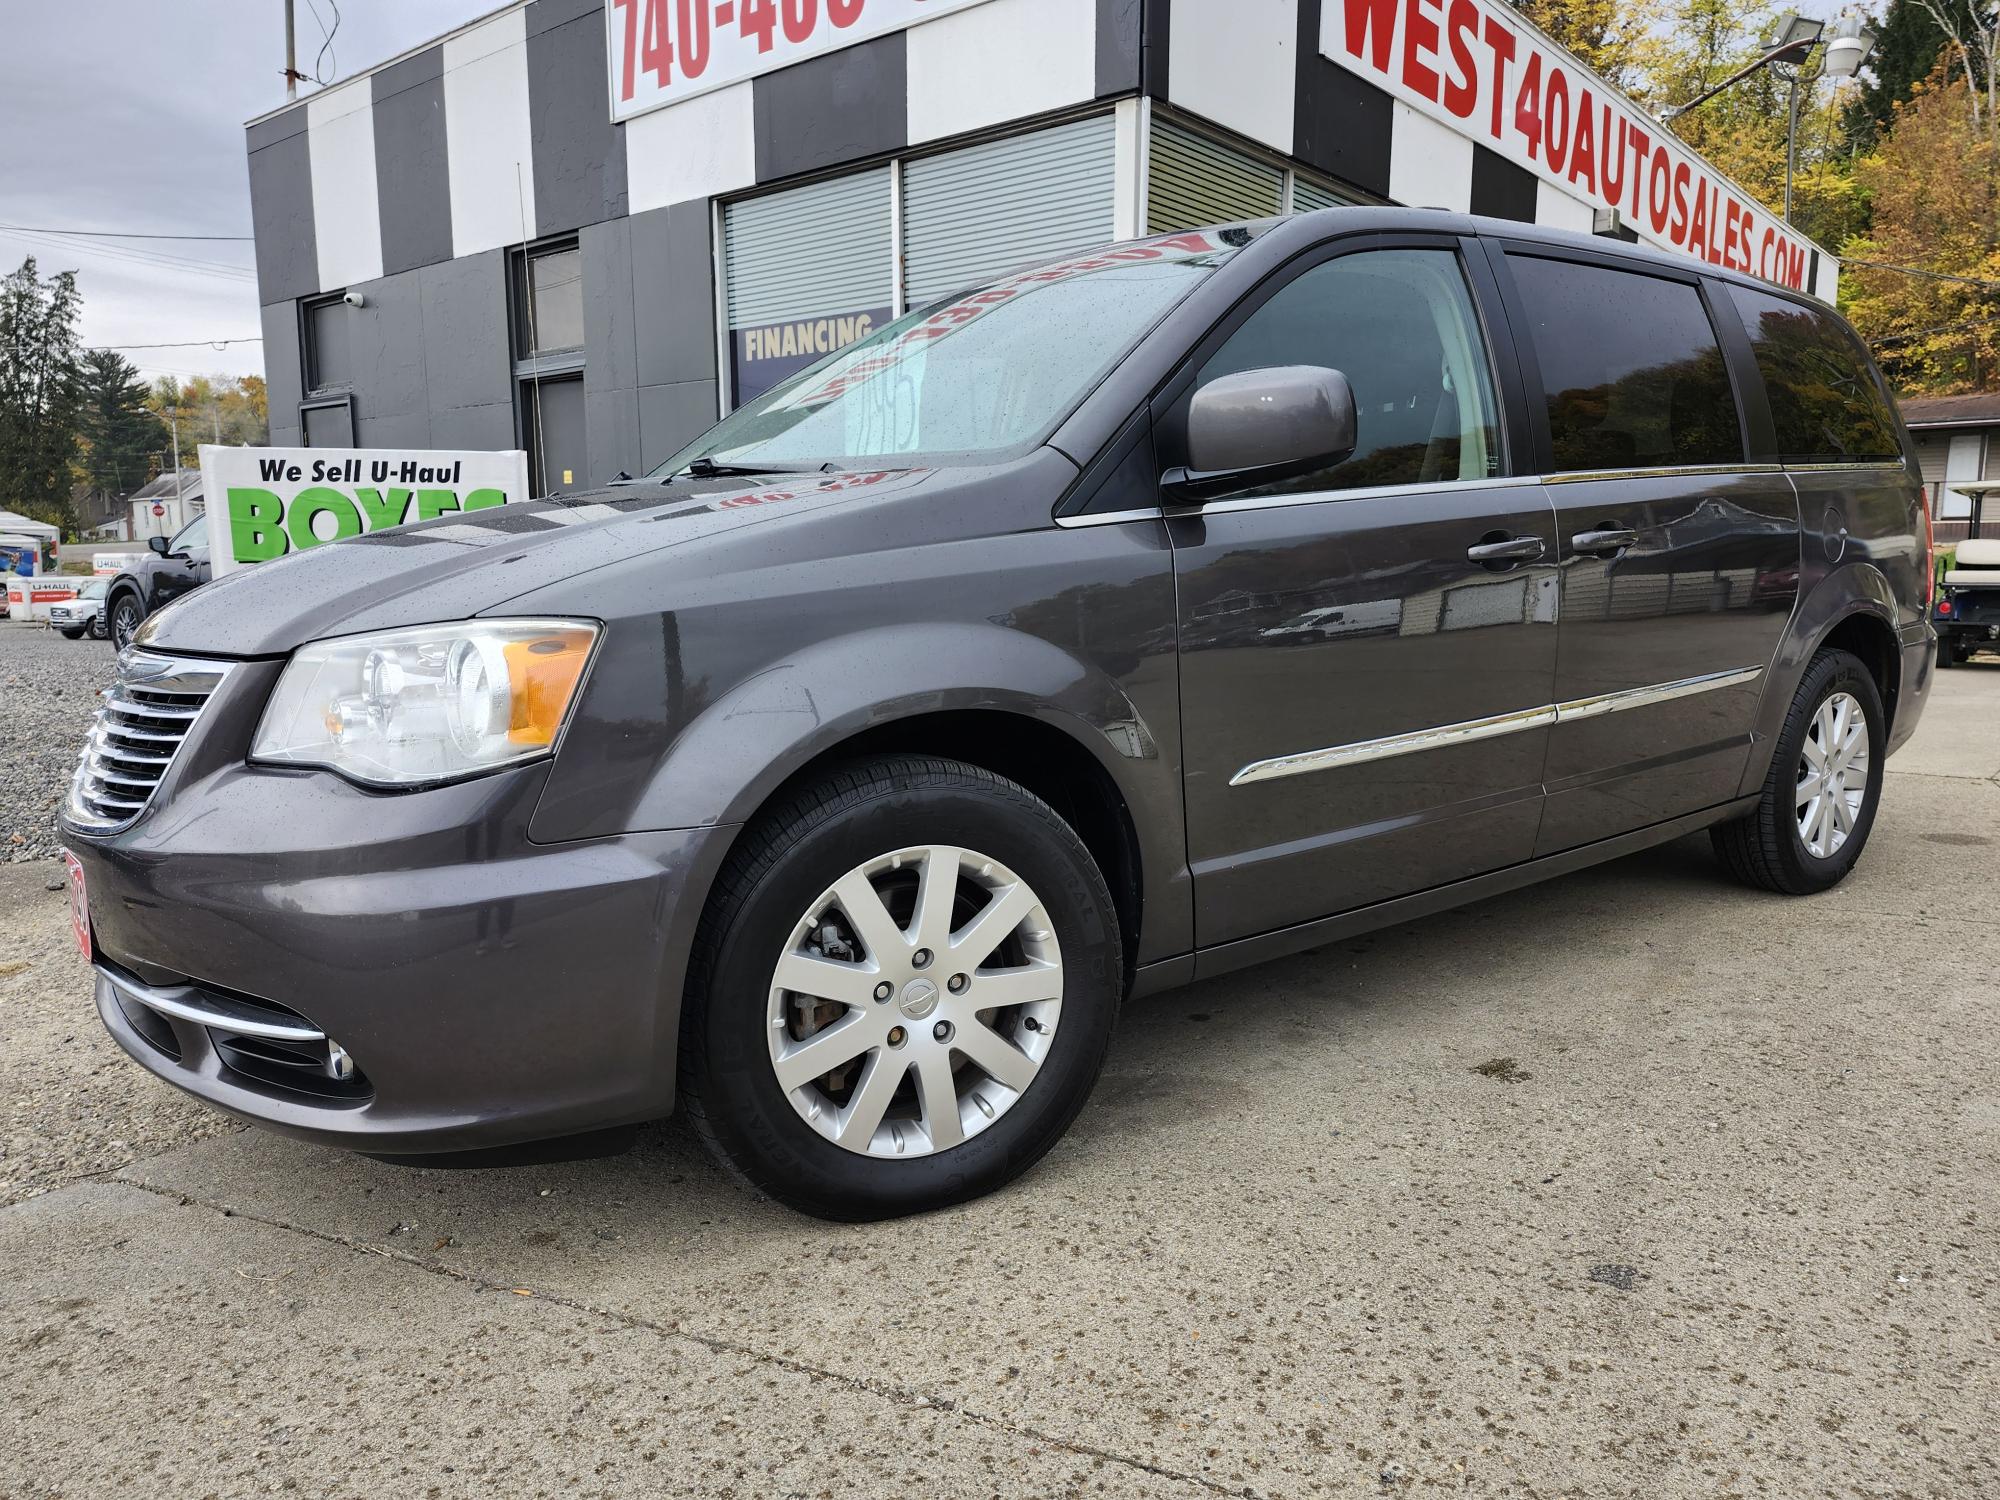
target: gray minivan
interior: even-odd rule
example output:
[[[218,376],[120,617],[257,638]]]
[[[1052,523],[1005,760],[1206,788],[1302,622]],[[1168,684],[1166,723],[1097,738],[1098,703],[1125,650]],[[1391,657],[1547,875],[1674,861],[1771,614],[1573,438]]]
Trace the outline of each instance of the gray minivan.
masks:
[[[1345,209],[1144,239],[1034,267],[917,310],[745,406],[644,479],[357,538],[228,575],[146,620],[91,731],[61,822],[103,1022],[141,1064],[220,1108],[287,1133],[417,1162],[491,1161],[496,1150],[602,1151],[679,1102],[719,1157],[785,1203],[835,1219],[916,1211],[994,1189],[1037,1161],[1085,1103],[1124,999],[1523,885],[1708,827],[1726,869],[1763,889],[1806,895],[1840,881],[1868,841],[1887,756],[1913,732],[1933,671],[1928,513],[1903,431],[1864,347],[1826,306],[1762,282],[1616,242],[1428,211]]]

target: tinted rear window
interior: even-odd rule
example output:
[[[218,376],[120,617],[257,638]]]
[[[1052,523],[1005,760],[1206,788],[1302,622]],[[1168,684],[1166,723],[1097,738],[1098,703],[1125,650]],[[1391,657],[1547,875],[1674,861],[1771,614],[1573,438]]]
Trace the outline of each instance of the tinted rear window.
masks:
[[[1858,344],[1833,316],[1782,298],[1734,286],[1730,291],[1752,344],[1755,361],[1766,386],[1780,459],[1787,462],[1836,462],[1860,460],[1898,460],[1902,456],[1894,420]]]
[[[1509,256],[1546,393],[1555,472],[1739,463],[1744,457],[1741,429],[1722,353],[1698,290],[1688,284],[1621,270],[1527,256]]]

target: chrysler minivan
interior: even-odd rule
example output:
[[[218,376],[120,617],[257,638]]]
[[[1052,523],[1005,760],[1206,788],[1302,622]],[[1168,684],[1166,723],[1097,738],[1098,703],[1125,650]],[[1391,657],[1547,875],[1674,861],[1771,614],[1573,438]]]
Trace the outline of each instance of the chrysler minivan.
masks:
[[[679,1104],[722,1161],[786,1204],[835,1219],[886,1216],[966,1199],[1023,1173],[1063,1135],[1097,1078],[1121,1001],[1709,830],[1722,869],[1757,889],[1804,897],[1841,881],[1867,846],[1889,757],[1917,724],[1933,670],[1929,518],[1903,429],[1862,343],[1828,307],[1793,292],[1628,244],[1431,211],[1371,207],[1171,234],[1053,260],[916,310],[751,402],[640,480],[356,538],[228,575],[150,616],[119,660],[61,818],[102,1021],[137,1062],[217,1107],[283,1132],[407,1161],[489,1161],[496,1150],[599,1151]]]

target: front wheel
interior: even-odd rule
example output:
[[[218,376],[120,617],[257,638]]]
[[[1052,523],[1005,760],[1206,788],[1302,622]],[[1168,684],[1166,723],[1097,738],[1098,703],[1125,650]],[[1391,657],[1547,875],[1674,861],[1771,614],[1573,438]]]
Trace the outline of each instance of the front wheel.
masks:
[[[1812,659],[1795,694],[1776,746],[1758,807],[1745,817],[1710,829],[1713,847],[1721,861],[1744,883],[1784,894],[1808,894],[1829,888],[1844,878],[1858,860],[1872,828],[1881,793],[1887,724],[1878,688],[1861,660],[1842,650],[1823,650]]]
[[[116,646],[122,651],[131,641],[144,619],[144,611],[138,598],[130,592],[119,596],[110,606],[110,634]]]
[[[65,638],[71,640],[81,639],[89,627],[66,627],[60,629],[59,633]]]
[[[681,1033],[681,1090],[692,1121],[714,1154],[757,1187],[799,1210],[833,1220],[879,1219],[948,1205],[993,1190],[1029,1169],[1060,1137],[1083,1105],[1104,1061],[1124,982],[1116,916],[1101,872],[1070,826],[1025,788],[972,765],[929,757],[893,756],[858,762],[815,781],[755,822],[725,865],[698,935]]]

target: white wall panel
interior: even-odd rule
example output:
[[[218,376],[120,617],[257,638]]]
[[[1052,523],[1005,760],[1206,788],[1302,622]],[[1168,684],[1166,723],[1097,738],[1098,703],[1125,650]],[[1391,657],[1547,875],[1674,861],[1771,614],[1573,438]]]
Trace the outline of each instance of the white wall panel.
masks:
[[[982,128],[1092,99],[1095,92],[1096,6],[1083,0],[994,0],[916,26],[907,35],[908,138],[913,144]]]
[[[524,10],[514,10],[448,39],[444,42],[444,92],[454,257],[502,247],[533,236],[535,209]]]
[[[1556,188],[1545,181],[1538,180],[1535,222],[1542,226],[1591,233],[1594,227],[1594,211],[1591,205]]]
[[[1389,194],[1394,201],[1407,206],[1444,208],[1459,212],[1470,211],[1474,143],[1471,138],[1443,126],[1398,100],[1393,105],[1391,160]]]
[[[634,213],[739,190],[756,183],[752,82],[743,82],[637,117],[625,125],[629,211]]]
[[[1169,34],[1168,86],[1171,102],[1288,154],[1294,147],[1298,15],[1297,0],[1175,0]],[[1078,11],[1095,9],[1078,3]]]
[[[371,80],[365,78],[312,96],[307,102],[308,140],[319,286],[323,290],[381,278],[383,268]]]

